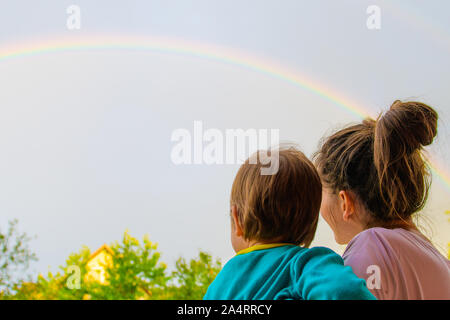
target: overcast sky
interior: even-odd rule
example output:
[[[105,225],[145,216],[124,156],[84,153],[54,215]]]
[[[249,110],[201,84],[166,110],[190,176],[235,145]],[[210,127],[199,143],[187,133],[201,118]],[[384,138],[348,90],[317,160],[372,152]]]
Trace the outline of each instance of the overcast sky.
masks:
[[[201,248],[226,261],[234,255],[229,240],[229,193],[238,165],[175,165],[171,160],[171,133],[180,127],[193,131],[194,120],[201,120],[205,127],[223,130],[236,128],[279,129],[281,140],[296,142],[309,157],[316,149],[320,138],[330,131],[351,122],[359,121],[358,117],[319,95],[281,79],[243,67],[190,55],[150,51],[92,49],[92,50],[54,52],[0,60],[0,227],[4,230],[9,219],[18,218],[21,230],[38,237],[31,243],[40,260],[32,266],[35,272],[45,272],[50,265],[54,271],[71,252],[79,250],[84,244],[95,250],[102,244],[120,239],[126,228],[135,236],[141,237],[146,233],[157,242],[166,262],[172,266],[177,256],[194,257]],[[450,171],[450,90],[450,26],[448,1],[332,1],[234,1],[111,1],[48,1],[0,0],[0,52],[29,43],[52,40],[70,42],[72,37],[89,37],[95,35],[165,37],[235,49],[284,66],[296,74],[329,88],[375,114],[388,107],[395,99],[417,99],[435,107],[441,118],[438,140],[429,150]],[[450,225],[443,211],[450,209],[450,191],[435,177],[428,205],[422,213],[431,238],[443,252],[449,239]],[[327,225],[321,220],[314,244],[328,246],[340,252]],[[69,31],[66,26],[67,6],[77,4],[81,10],[81,29]],[[366,25],[368,5],[378,5],[381,10],[381,30],[369,30]]]

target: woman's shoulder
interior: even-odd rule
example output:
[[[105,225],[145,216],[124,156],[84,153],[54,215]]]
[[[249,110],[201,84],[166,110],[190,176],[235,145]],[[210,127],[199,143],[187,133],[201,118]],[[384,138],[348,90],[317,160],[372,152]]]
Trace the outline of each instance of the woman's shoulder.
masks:
[[[362,265],[362,261],[372,260],[380,256],[380,251],[385,251],[387,250],[386,246],[390,246],[390,239],[398,237],[394,230],[375,227],[363,231],[356,235],[348,244],[342,256],[346,264],[351,264]],[[358,262],[353,263],[355,259]]]
[[[412,233],[413,232],[402,228],[397,228],[391,229],[393,228],[376,227],[372,227],[365,230],[364,230],[355,236],[352,240],[352,241],[359,238],[370,237],[389,237],[387,238],[403,236],[406,234]]]
[[[438,269],[444,268],[448,270],[450,263],[429,240],[418,231],[399,228],[391,229],[379,227],[374,227],[363,231],[352,239],[344,252],[343,257],[345,264],[351,266],[355,269],[367,268],[368,266],[375,265],[394,271],[406,268],[414,268],[414,262],[421,261],[430,267],[434,266]],[[366,272],[366,270],[359,270],[359,272]]]
[[[400,245],[404,248],[405,245],[419,245],[417,244],[432,246],[431,244],[420,232],[412,230],[408,230],[401,228],[396,228],[392,229],[380,227],[372,227],[361,232],[352,239],[347,246],[346,252],[354,247],[364,245],[367,249],[376,248],[385,249],[388,247],[394,248]],[[377,246],[381,244],[381,248]]]
[[[368,286],[378,298],[396,298],[404,299],[409,298],[416,299],[426,297],[443,296],[442,292],[449,286],[450,263],[420,232],[411,230],[381,228],[377,227],[365,230],[353,238],[348,245],[343,255],[344,263],[352,268],[356,275],[367,280]],[[416,289],[419,282],[421,290]],[[443,288],[438,291],[436,287]]]

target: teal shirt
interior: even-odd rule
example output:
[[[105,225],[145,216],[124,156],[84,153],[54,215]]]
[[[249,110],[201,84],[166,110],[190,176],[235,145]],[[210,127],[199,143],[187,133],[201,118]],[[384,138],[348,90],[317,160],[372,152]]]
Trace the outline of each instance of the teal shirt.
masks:
[[[303,248],[299,246],[284,244],[274,244],[255,246],[239,252],[236,256],[228,261],[209,287],[204,297],[205,300],[267,300],[290,299],[300,300],[357,299],[361,300],[376,299],[367,288],[364,280],[357,277],[349,266],[344,266],[342,258],[333,251],[325,247]]]

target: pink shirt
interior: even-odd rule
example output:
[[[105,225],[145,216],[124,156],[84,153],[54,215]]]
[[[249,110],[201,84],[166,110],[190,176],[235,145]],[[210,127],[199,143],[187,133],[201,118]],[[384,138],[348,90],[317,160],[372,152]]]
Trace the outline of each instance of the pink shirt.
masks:
[[[350,265],[357,276],[366,280],[367,286],[377,299],[450,299],[450,261],[446,258],[427,240],[420,233],[399,228],[391,229],[376,227],[361,232],[350,241],[343,255],[345,265]]]

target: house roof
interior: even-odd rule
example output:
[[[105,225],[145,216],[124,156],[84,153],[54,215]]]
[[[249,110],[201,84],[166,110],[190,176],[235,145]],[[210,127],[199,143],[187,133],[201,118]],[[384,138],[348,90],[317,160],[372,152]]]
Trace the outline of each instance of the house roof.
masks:
[[[104,244],[95,251],[90,256],[88,261],[91,260],[100,253],[105,250],[110,254],[112,255],[114,253],[112,249],[106,244]]]

